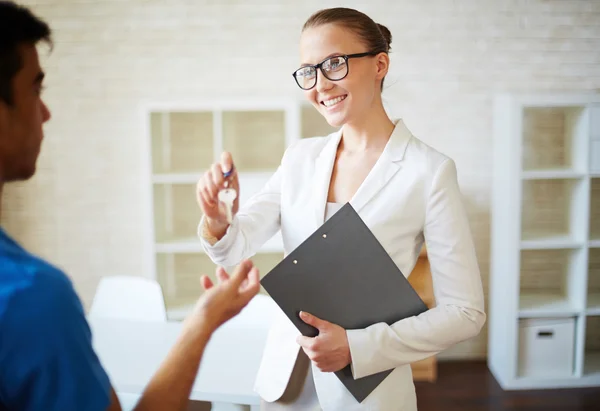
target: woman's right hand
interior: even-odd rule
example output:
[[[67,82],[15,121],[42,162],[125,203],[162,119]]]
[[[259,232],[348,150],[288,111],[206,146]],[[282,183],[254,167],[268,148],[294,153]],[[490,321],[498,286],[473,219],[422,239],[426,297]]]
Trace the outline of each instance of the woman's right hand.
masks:
[[[197,201],[207,221],[207,226],[210,232],[215,236],[219,238],[225,233],[229,225],[227,219],[227,214],[226,209],[223,203],[219,201],[218,196],[219,191],[225,187],[225,181],[228,181],[228,187],[236,190],[237,194],[232,207],[232,217],[237,213],[239,206],[239,184],[237,171],[234,167],[233,159],[230,153],[224,152],[221,157],[220,162],[213,164],[198,181],[196,193]],[[225,179],[224,173],[233,170],[232,174]]]

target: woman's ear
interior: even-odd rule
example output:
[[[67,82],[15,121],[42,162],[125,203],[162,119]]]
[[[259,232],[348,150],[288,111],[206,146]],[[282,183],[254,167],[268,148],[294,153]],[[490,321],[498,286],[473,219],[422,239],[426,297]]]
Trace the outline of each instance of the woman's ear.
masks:
[[[387,75],[389,67],[389,56],[387,53],[381,52],[383,53],[379,53],[376,57],[376,78],[377,80],[381,80]]]

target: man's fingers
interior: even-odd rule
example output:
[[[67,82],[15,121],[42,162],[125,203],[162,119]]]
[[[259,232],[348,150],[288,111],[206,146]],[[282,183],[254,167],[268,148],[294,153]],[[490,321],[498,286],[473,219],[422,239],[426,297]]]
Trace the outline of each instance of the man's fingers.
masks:
[[[243,301],[248,302],[260,291],[259,270],[254,266],[250,271],[247,278],[247,285],[240,291],[240,295]]]
[[[213,282],[212,281],[208,276],[204,275],[201,278],[201,283],[202,287],[206,290],[208,290],[214,286]]]
[[[229,281],[229,276],[226,272],[223,267],[218,267],[216,271],[216,275],[219,282],[222,283],[227,281],[228,279]]]
[[[253,264],[251,260],[244,260],[237,267],[235,272],[232,276],[231,281],[232,279],[232,285],[237,291],[241,284],[248,276],[253,267]]]

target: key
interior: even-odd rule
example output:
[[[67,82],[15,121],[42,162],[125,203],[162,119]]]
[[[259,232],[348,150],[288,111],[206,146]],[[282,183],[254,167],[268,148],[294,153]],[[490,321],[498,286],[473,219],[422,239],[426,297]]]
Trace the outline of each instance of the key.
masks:
[[[221,189],[218,194],[219,201],[221,201],[225,206],[226,211],[227,215],[227,220],[228,224],[232,224],[232,210],[234,201],[237,197],[237,193],[235,189],[227,187],[227,181],[225,187],[226,188]]]

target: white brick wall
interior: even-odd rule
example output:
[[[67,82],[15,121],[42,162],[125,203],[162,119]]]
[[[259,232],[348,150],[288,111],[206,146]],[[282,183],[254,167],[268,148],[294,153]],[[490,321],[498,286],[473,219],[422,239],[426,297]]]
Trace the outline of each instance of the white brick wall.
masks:
[[[56,49],[42,60],[48,72],[46,98],[54,117],[48,125],[38,174],[30,183],[7,186],[2,223],[30,248],[60,265],[71,275],[86,305],[90,303],[99,277],[109,274],[138,274],[148,272],[144,160],[145,137],[137,110],[139,102],[164,98],[283,97],[300,95],[290,74],[298,64],[298,36],[304,20],[315,10],[341,2],[310,0],[300,2],[248,1],[117,0],[93,1],[42,0],[26,2],[51,23],[55,33]],[[484,282],[487,290],[489,246],[489,193],[492,138],[491,96],[497,91],[587,91],[600,89],[600,0],[504,1],[449,1],[372,0],[343,2],[347,6],[359,8],[390,28],[393,35],[391,68],[384,97],[393,115],[404,117],[413,133],[456,159],[461,184],[469,210]],[[448,351],[444,357],[485,355],[486,332],[478,338]]]

